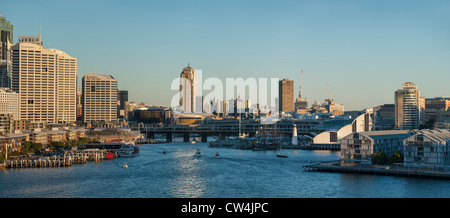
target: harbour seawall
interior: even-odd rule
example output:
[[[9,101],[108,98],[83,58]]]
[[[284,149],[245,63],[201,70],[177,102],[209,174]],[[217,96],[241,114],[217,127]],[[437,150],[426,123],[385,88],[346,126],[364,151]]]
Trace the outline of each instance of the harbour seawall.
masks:
[[[368,166],[343,166],[339,165],[338,161],[332,161],[334,162],[321,163],[307,164],[303,166],[304,170],[308,171],[325,172],[348,173],[357,174],[365,174],[382,175],[391,176],[412,177],[416,177],[438,179],[443,179],[447,180],[450,179],[450,170],[446,167],[429,167],[425,166],[421,167],[415,166],[414,167],[408,166],[374,166],[376,165]]]

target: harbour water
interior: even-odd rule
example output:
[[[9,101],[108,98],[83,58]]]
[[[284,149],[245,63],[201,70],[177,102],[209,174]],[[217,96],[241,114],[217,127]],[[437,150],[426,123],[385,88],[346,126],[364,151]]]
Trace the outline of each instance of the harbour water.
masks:
[[[140,145],[140,155],[136,157],[107,160],[96,163],[76,164],[69,167],[49,168],[20,168],[0,170],[0,198],[7,198],[446,198],[450,197],[450,182],[445,180],[385,176],[304,171],[302,165],[308,162],[331,161],[339,158],[339,152],[330,151],[294,150],[287,149],[283,151],[289,158],[276,158],[277,151],[257,151],[220,148],[209,148],[207,143],[196,143],[174,142],[176,143]],[[202,155],[194,155],[198,148]],[[125,169],[121,166],[125,163],[129,166]],[[215,156],[216,151],[220,156]]]

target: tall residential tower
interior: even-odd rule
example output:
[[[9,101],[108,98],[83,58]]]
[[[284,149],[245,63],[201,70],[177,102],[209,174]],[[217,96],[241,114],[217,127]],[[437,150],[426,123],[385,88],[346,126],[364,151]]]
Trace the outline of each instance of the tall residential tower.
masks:
[[[407,82],[403,84],[403,89],[398,89],[400,90],[395,91],[395,127],[399,129],[407,130],[414,129],[418,129],[420,124],[421,118],[421,114],[422,108],[424,104],[421,102],[420,93],[415,84],[411,82]]]
[[[190,67],[190,65],[188,62],[188,67],[184,68],[180,75],[180,103],[181,111],[184,112],[189,112],[193,113],[196,112],[197,92],[198,87],[197,75],[194,69],[195,68]]]

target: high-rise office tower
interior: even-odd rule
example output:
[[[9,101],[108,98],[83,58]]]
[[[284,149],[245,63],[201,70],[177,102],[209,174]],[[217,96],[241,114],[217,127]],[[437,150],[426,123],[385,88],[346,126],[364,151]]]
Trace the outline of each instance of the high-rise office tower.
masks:
[[[125,117],[125,102],[128,102],[128,91],[126,90],[118,90],[117,93],[118,111],[118,117]]]
[[[118,82],[113,76],[109,75],[87,74],[82,77],[82,86],[83,94],[82,92],[83,112],[83,122],[99,121],[103,121],[108,122],[117,120],[117,92]]]
[[[61,50],[45,48],[39,36],[20,36],[18,43],[11,48],[12,52],[12,72],[11,89],[19,94],[20,101],[19,105],[20,111],[19,119],[28,120],[37,123],[76,122],[76,88],[77,66],[77,59],[70,56]]]
[[[192,113],[196,112],[196,101],[198,84],[196,72],[195,72],[194,68],[190,67],[190,65],[188,62],[188,67],[184,68],[180,75],[180,103],[181,111],[184,112],[192,112]]]
[[[406,130],[411,129],[418,129],[420,124],[421,106],[421,102],[420,93],[415,84],[411,82],[407,82],[403,84],[403,89],[398,89],[400,90],[395,91],[395,127],[397,128]]]
[[[279,112],[294,112],[294,80],[284,79],[279,81]]]
[[[10,49],[13,44],[13,25],[4,17],[0,14],[0,87],[10,87],[11,73],[11,64]]]

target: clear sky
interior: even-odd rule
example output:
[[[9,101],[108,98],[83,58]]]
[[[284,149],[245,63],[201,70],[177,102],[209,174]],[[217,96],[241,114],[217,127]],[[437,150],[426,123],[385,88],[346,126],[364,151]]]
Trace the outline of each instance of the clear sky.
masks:
[[[41,23],[44,47],[59,49],[78,59],[78,79],[87,73],[110,74],[119,80],[119,89],[129,91],[129,99],[149,105],[170,105],[170,101],[175,92],[170,90],[171,81],[178,76],[189,61],[192,67],[203,70],[203,78],[216,77],[220,79],[242,77],[269,78],[274,77],[294,79],[295,96],[298,92],[301,68],[303,72],[302,94],[311,103],[315,100],[321,102],[332,95],[337,102],[345,105],[346,110],[363,109],[386,103],[394,103],[394,91],[402,87],[402,83],[409,81],[416,83],[424,97],[450,96],[450,1],[403,1],[381,0],[373,1],[321,0],[294,1],[234,0],[220,1],[216,0],[112,1],[15,0],[0,2],[0,13],[14,25],[14,44],[18,41],[18,35],[39,35]]]

